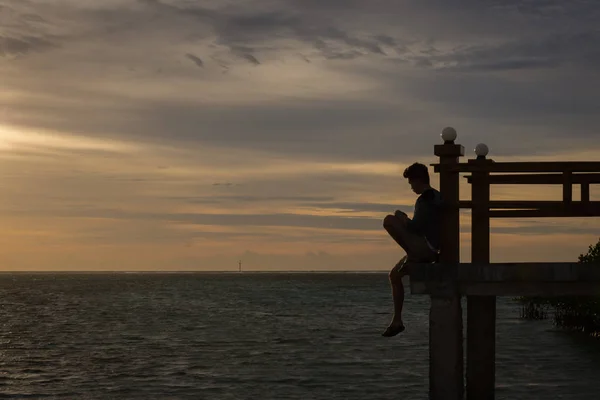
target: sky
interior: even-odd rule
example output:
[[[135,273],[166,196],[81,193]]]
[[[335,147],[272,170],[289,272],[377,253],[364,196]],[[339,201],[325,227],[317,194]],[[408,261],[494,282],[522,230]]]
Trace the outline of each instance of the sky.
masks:
[[[412,213],[415,197],[401,174],[413,162],[436,163],[432,150],[445,126],[454,127],[469,159],[477,143],[487,143],[494,161],[600,161],[600,4],[596,1],[553,1],[311,0],[0,0],[0,270],[236,270],[241,259],[245,270],[389,270],[404,253],[382,229],[382,219],[397,208]],[[539,261],[574,261],[600,238],[599,218],[492,221],[491,252],[492,262]],[[561,187],[502,187],[492,189],[492,199],[561,199]],[[462,213],[461,260],[470,261],[470,216]],[[470,199],[469,185],[461,183],[461,199]],[[600,199],[599,187],[591,187],[592,200]]]

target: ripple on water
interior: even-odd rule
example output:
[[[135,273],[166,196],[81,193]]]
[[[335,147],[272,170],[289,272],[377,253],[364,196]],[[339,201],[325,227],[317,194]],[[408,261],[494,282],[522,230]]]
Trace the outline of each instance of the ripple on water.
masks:
[[[405,317],[407,332],[391,340],[379,336],[391,317],[391,302],[386,274],[260,274],[226,275],[212,274],[158,275],[146,274],[49,275],[0,275],[0,319],[0,398],[67,398],[95,399],[114,398],[141,399],[163,398],[258,399],[423,399],[427,397],[428,375],[428,298],[407,295]],[[518,308],[507,299],[499,299],[497,329],[497,399],[553,399],[596,400],[600,387],[600,348],[551,328],[547,322],[527,322],[518,319]]]

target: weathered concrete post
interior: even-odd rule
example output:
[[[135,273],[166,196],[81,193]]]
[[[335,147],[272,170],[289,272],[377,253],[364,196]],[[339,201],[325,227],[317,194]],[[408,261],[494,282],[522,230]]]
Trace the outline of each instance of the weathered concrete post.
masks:
[[[463,326],[461,302],[457,287],[447,282],[440,282],[442,294],[431,295],[430,322],[430,388],[429,397],[433,400],[462,400],[464,395],[463,358]],[[459,157],[464,156],[464,147],[453,143],[457,135],[453,128],[445,128],[442,133],[444,145],[436,145],[434,149],[435,155],[440,158],[440,190],[446,207],[442,224],[441,249],[440,262],[452,264],[460,262],[459,211],[459,173],[451,169],[458,164]]]
[[[495,382],[495,336],[496,296],[467,296],[467,400],[494,400]],[[472,250],[472,263],[482,263],[486,264],[490,262],[490,224],[489,209],[490,193],[489,172],[472,172]],[[470,164],[485,165],[494,161],[485,159],[488,152],[487,145],[479,144],[475,149],[477,156],[477,160],[469,160]]]

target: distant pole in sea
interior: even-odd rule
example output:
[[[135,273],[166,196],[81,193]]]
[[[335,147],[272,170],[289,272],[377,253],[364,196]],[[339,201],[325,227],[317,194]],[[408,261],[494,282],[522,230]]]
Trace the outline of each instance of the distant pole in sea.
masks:
[[[241,274],[242,270],[242,264],[241,259],[238,264],[239,264],[239,271]]]

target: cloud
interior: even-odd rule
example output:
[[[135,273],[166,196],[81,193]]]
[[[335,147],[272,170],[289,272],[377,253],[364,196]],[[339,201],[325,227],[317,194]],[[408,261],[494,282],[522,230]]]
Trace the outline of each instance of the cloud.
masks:
[[[325,202],[333,200],[335,198],[328,196],[269,196],[247,195],[232,195],[228,196],[216,195],[201,197],[176,197],[171,199],[180,200],[188,203],[207,204],[230,203],[246,203],[269,202],[293,203],[304,202]],[[303,203],[306,205],[310,205],[315,203]]]
[[[592,28],[588,29],[575,32],[552,33],[536,38],[524,41],[522,39],[504,42],[499,44],[475,45],[445,53],[421,58],[420,60],[426,60],[431,67],[438,69],[450,69],[467,72],[485,72],[494,71],[554,68],[567,64],[592,68],[598,68],[600,64],[600,52],[595,44],[600,40],[600,32]]]
[[[120,35],[132,39],[131,33],[150,33],[159,29],[165,34],[176,37],[183,43],[192,44],[211,43],[215,52],[221,47],[228,48],[230,53],[253,63],[261,58],[256,53],[280,53],[291,46],[303,47],[304,51],[316,50],[310,57],[351,59],[360,56],[381,56],[424,65],[428,62],[436,63],[465,64],[463,68],[483,68],[536,67],[545,62],[565,61],[574,56],[586,60],[598,59],[591,48],[597,35],[594,22],[599,13],[597,5],[590,1],[558,2],[534,1],[524,5],[519,2],[470,3],[460,8],[433,1],[395,3],[391,1],[377,1],[368,5],[359,2],[345,3],[334,2],[326,4],[317,2],[282,1],[276,4],[242,1],[234,7],[216,2],[205,2],[200,5],[187,2],[147,0],[136,2],[137,7],[127,2],[114,2],[104,7],[94,7],[87,3],[66,2],[61,5],[62,11],[84,20],[86,24],[70,24],[73,29],[62,36],[65,41],[75,40],[82,30],[113,36]],[[26,22],[34,19],[29,11],[35,3],[24,2],[21,13],[15,11],[13,15],[22,30],[41,32],[49,29]],[[34,18],[50,26],[57,21],[58,6],[42,4]],[[460,46],[445,43],[444,38],[462,42]],[[506,26],[520,38],[511,40]],[[155,16],[161,14],[161,21],[157,26]],[[566,26],[557,32],[556,26]],[[20,10],[15,2],[12,9]]]
[[[271,45],[278,37],[303,43],[318,51],[323,58],[342,58],[347,54],[365,55],[370,54],[387,55],[381,45],[394,47],[398,45],[392,37],[383,33],[375,35],[367,35],[363,38],[353,35],[337,26],[332,18],[319,18],[319,10],[298,10],[296,2],[282,2],[276,10],[268,10],[263,7],[251,7],[249,1],[233,8],[227,6],[216,7],[178,2],[156,1],[142,1],[150,10],[161,13],[167,18],[174,18],[184,23],[200,23],[209,29],[194,33],[190,33],[189,37],[198,40],[214,39],[215,44],[226,47],[234,55],[255,65],[260,65],[256,52],[270,52],[282,50]]]
[[[196,225],[250,227],[256,226],[313,228],[326,229],[371,230],[381,230],[381,220],[374,218],[365,217],[327,216],[277,213],[261,214],[224,214],[212,213],[208,214],[196,213],[155,213],[133,212],[116,209],[105,209],[93,207],[86,207],[82,209],[72,209],[68,211],[57,210],[53,212],[47,212],[43,215],[65,218],[97,218],[117,220],[142,221],[158,221]],[[15,215],[20,214],[15,211]]]
[[[28,36],[17,38],[4,36],[0,36],[0,57],[13,57],[26,55],[33,52],[42,51],[55,46],[47,40],[39,38]]]
[[[254,65],[259,65],[261,64],[257,58],[253,55],[251,54],[253,50],[247,47],[237,46],[232,47],[232,52],[242,59],[243,59]]]
[[[186,263],[199,259],[193,252],[229,254],[231,247],[254,250],[266,262],[274,246],[298,266],[307,261],[306,251],[334,255],[360,251],[373,256],[390,244],[380,226],[381,217],[397,208],[411,209],[414,198],[400,177],[403,166],[414,161],[437,162],[431,151],[443,126],[455,126],[469,157],[476,143],[487,142],[496,161],[597,158],[600,98],[598,37],[599,4],[594,1],[467,1],[458,6],[442,1],[342,0],[223,1],[149,0],[65,0],[57,3],[39,0],[1,0],[3,30],[0,47],[3,90],[0,94],[0,159],[4,192],[0,210],[12,218],[3,232],[12,241],[3,248],[25,250],[29,239],[42,240],[47,258],[67,243],[93,247],[93,239],[106,246],[132,245],[138,255],[144,252],[143,243],[152,243],[155,259],[165,262],[187,243]],[[551,241],[587,238],[596,227],[567,221],[560,225],[525,223],[493,227],[507,255],[529,254],[517,238],[524,238],[528,248],[542,248],[536,234],[554,232]],[[134,261],[123,248],[120,260]],[[389,251],[390,260],[398,255],[394,246]],[[118,262],[107,255],[103,262]],[[553,195],[540,190],[541,198]]]
[[[198,67],[203,68],[204,68],[204,64],[202,60],[198,57],[192,54],[188,53],[187,52],[186,57],[195,63]]]
[[[370,203],[348,202],[314,202],[310,203],[303,203],[307,206],[324,209],[331,209],[340,210],[344,213],[369,212],[374,212],[384,214],[392,214],[396,209],[404,210],[407,212],[412,210],[414,205],[412,204],[402,204],[376,203],[368,202]]]
[[[243,3],[235,8],[213,2],[193,5],[179,1],[141,1],[134,7],[116,1],[99,8],[86,3],[76,8],[63,3],[64,10],[46,3],[36,9],[46,26],[22,26],[22,37],[45,36],[57,29],[59,10],[71,18],[58,37],[70,52],[55,51],[34,64],[20,64],[20,72],[8,71],[6,80],[23,91],[28,85],[48,94],[70,90],[72,102],[68,110],[79,108],[75,119],[57,99],[38,97],[9,106],[8,123],[78,132],[92,136],[111,135],[139,140],[165,140],[164,132],[169,130],[169,140],[184,146],[210,143],[267,150],[275,153],[338,158],[389,159],[431,151],[412,136],[435,137],[440,127],[457,122],[460,134],[476,131],[482,135],[505,134],[517,126],[528,126],[530,144],[509,149],[526,152],[535,145],[538,151],[552,152],[566,128],[586,146],[596,124],[597,92],[590,82],[597,68],[592,68],[596,36],[591,22],[598,9],[588,2],[573,2],[568,6],[539,2],[517,7],[517,2],[490,7],[472,4],[458,10],[437,2],[397,4],[379,0],[374,7],[355,2],[347,9],[339,3],[281,2],[278,6]],[[203,78],[175,64],[181,47],[185,47],[189,58],[207,72]],[[104,80],[95,70],[104,65],[135,65],[136,74],[116,74]],[[578,20],[577,31],[552,29],[562,21]],[[537,70],[528,82],[510,73],[530,69]],[[433,23],[417,25],[409,15],[418,16]],[[461,32],[453,31],[452,19],[463,23]],[[102,113],[88,105],[92,101],[102,103]],[[261,72],[243,70],[247,64],[261,67]],[[104,47],[104,42],[118,39],[119,46]],[[188,55],[204,54],[201,65]],[[494,143],[494,149],[502,152],[507,143]],[[322,64],[322,60],[347,61],[340,64]],[[292,60],[297,59],[310,68],[299,68]],[[513,36],[506,35],[507,22],[512,28]],[[444,41],[445,34],[461,42]],[[140,44],[141,51],[124,51]],[[154,72],[159,66],[163,76],[157,78]],[[539,139],[552,135],[553,143]],[[8,78],[18,72],[20,81]],[[230,79],[215,78],[225,72]],[[23,83],[24,71],[31,77]],[[375,25],[374,16],[384,18]],[[360,64],[353,64],[359,59],[369,60]],[[399,22],[391,25],[391,15]]]

